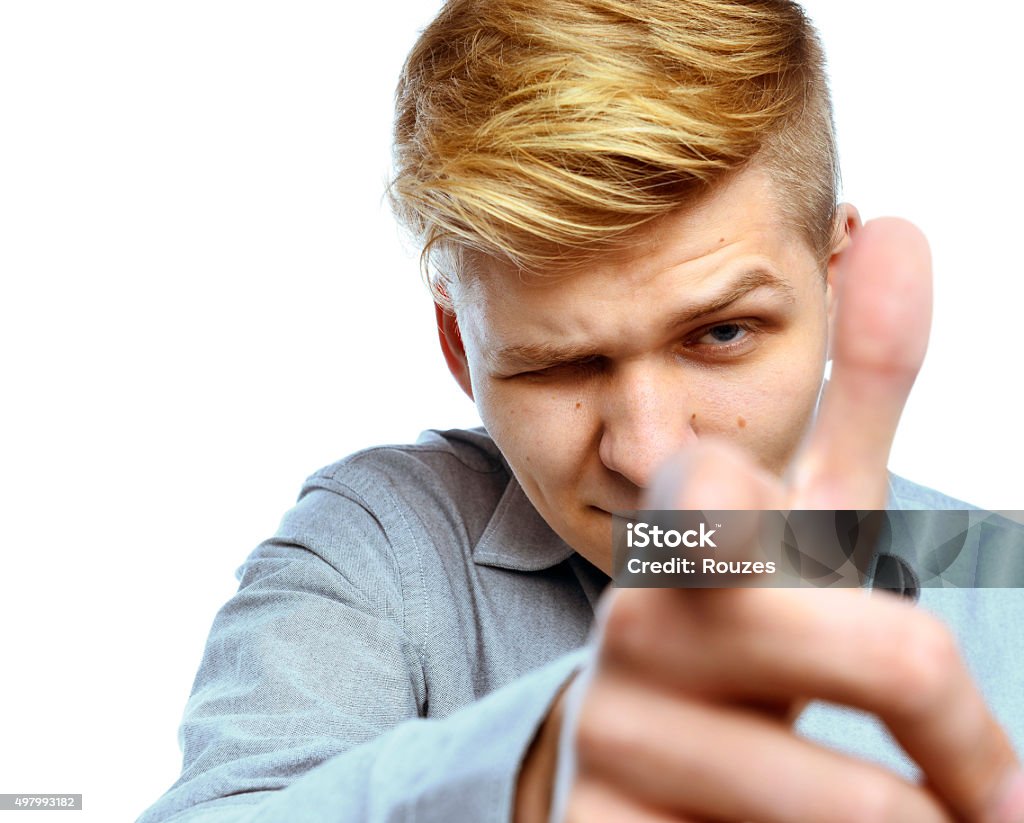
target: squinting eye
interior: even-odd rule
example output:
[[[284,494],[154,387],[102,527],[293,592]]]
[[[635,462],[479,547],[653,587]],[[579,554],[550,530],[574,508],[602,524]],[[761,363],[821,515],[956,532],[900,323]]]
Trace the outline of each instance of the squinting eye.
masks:
[[[748,333],[747,329],[740,325],[735,323],[718,324],[710,328],[698,341],[700,343],[705,343],[713,345],[718,344],[727,344],[736,342],[742,339]]]

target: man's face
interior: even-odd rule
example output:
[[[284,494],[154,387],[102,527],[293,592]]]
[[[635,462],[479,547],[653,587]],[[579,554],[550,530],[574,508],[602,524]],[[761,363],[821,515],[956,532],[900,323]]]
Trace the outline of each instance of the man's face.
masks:
[[[490,260],[479,261],[478,279],[457,311],[472,390],[481,418],[536,509],[565,541],[605,572],[611,568],[611,512],[640,508],[642,494],[661,462],[700,437],[723,437],[745,449],[771,473],[783,473],[813,416],[825,366],[832,291],[807,243],[782,222],[766,175],[753,167],[733,177],[700,202],[641,229],[631,250],[564,277],[524,280]]]

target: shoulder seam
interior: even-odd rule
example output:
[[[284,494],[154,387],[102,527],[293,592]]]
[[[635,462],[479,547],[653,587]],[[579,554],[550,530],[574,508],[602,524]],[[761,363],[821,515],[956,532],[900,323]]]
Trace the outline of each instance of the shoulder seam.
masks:
[[[337,474],[345,468],[361,463],[377,455],[391,453],[406,454],[410,453],[423,454],[436,454],[452,458],[469,470],[479,474],[495,474],[505,470],[500,460],[484,455],[489,465],[486,469],[482,469],[469,463],[454,451],[447,449],[441,449],[431,445],[408,444],[400,446],[379,446],[365,449],[348,456],[320,469],[312,475],[306,481],[320,477],[335,479]]]
[[[429,600],[427,596],[426,576],[420,544],[406,518],[403,510],[392,498],[393,509],[400,520],[415,554],[419,580],[419,597],[422,602],[423,615],[422,626],[411,627],[407,595],[412,587],[407,584],[407,573],[384,524],[372,506],[356,489],[332,476],[319,477],[314,474],[303,486],[299,500],[310,491],[318,489],[349,499],[363,509],[377,524],[385,538],[388,548],[390,560],[398,575],[402,614],[402,628],[405,633],[414,638],[421,670],[425,670],[427,653],[426,647],[431,619]],[[329,481],[330,485],[309,482],[315,480]]]

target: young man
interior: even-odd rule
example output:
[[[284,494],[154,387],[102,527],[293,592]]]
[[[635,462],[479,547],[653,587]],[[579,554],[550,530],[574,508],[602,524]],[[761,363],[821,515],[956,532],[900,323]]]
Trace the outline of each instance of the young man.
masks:
[[[851,591],[719,590],[609,590],[612,512],[644,508],[945,508],[957,503],[885,472],[894,429],[926,347],[930,298],[928,249],[919,233],[901,220],[862,222],[853,207],[837,204],[836,161],[821,49],[798,7],[782,0],[743,3],[714,0],[452,0],[410,54],[399,89],[393,195],[398,214],[420,240],[435,296],[441,347],[453,375],[478,406],[487,431],[429,433],[416,445],[364,451],[312,475],[275,537],[258,547],[243,566],[239,591],[217,616],[183,724],[184,773],[142,821],[641,821],[1024,821],[1024,782],[1005,726],[1020,734],[1019,675],[1009,664],[1018,641],[997,630],[1024,613],[1013,592],[926,591],[922,601],[948,624],[894,598]],[[832,380],[822,397],[823,368],[832,357]],[[965,663],[951,631],[965,640]]]

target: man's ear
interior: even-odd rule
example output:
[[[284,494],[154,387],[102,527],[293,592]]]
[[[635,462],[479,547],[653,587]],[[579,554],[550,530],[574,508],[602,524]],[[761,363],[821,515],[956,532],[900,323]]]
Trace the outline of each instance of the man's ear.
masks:
[[[853,241],[862,224],[858,210],[850,203],[840,203],[837,209],[833,246],[827,266],[826,296],[829,348],[828,359],[831,359],[831,342],[833,338],[838,280],[841,275],[841,265],[845,252]]]
[[[461,388],[473,400],[473,392],[467,358],[456,316],[453,312],[447,311],[439,304],[435,302],[435,311],[440,345],[449,370]]]

